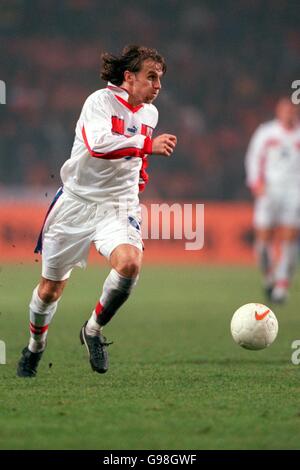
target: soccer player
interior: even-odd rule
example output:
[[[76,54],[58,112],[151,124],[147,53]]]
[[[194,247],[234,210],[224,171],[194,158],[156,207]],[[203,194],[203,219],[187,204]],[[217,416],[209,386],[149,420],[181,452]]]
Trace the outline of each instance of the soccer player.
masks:
[[[281,98],[278,102],[276,108],[276,119],[261,125],[255,132],[250,142],[245,161],[246,165],[247,183],[250,188],[255,199],[254,216],[254,223],[256,235],[255,245],[260,267],[262,271],[265,291],[270,300],[277,303],[282,303],[287,300],[288,291],[298,258],[298,238],[300,223],[300,125],[297,107],[287,98]],[[275,231],[280,243],[280,255],[276,263],[274,255],[274,239]]]
[[[75,266],[85,267],[90,245],[93,241],[98,252],[109,260],[111,270],[104,283],[101,296],[90,317],[81,328],[80,339],[87,349],[92,370],[104,374],[108,369],[107,342],[101,331],[129,296],[137,282],[142,262],[141,212],[138,195],[139,190],[143,190],[148,178],[146,171],[147,155],[155,154],[168,157],[173,153],[177,140],[175,135],[162,134],[152,139],[152,133],[158,122],[158,111],[152,103],[160,92],[162,78],[166,70],[165,59],[154,49],[132,45],[125,47],[120,56],[115,56],[108,53],[103,53],[101,78],[108,82],[107,87],[91,94],[84,103],[76,128],[71,156],[61,168],[62,187],[57,193],[48,211],[36,250],[42,252],[42,275],[39,285],[34,289],[30,305],[30,337],[28,346],[24,348],[18,365],[17,374],[22,377],[34,377],[37,372],[37,367],[46,346],[47,331],[72,270]]]

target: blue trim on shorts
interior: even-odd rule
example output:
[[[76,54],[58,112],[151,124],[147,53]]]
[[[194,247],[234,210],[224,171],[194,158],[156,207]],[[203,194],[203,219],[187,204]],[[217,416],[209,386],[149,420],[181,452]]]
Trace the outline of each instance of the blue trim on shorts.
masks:
[[[34,250],[34,253],[42,253],[43,230],[47,219],[49,214],[53,208],[55,204],[59,198],[63,193],[63,187],[61,187],[57,192],[48,209],[46,215],[41,229],[39,235],[36,246]]]

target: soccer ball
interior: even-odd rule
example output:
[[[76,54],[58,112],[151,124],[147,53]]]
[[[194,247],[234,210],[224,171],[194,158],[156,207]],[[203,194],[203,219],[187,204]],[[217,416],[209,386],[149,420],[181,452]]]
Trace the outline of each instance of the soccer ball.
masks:
[[[278,330],[278,322],[274,313],[265,305],[257,303],[250,303],[240,307],[240,308],[235,311],[231,321],[231,333],[234,340],[237,344],[244,348],[252,350],[258,350],[263,349],[271,345],[277,336]]]

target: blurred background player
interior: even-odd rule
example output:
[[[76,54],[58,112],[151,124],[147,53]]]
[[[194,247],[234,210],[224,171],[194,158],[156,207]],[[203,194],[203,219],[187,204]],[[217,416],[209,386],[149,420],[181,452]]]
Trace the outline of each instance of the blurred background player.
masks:
[[[278,102],[276,108],[276,118],[259,126],[251,139],[246,156],[246,165],[247,183],[255,199],[254,211],[255,245],[260,268],[263,274],[264,287],[267,295],[273,302],[282,303],[287,299],[289,286],[298,261],[298,239],[300,224],[300,127],[298,109],[288,98],[281,98]],[[275,261],[274,250],[274,238],[276,234],[280,242],[280,251],[279,258]]]
[[[161,87],[161,79],[166,70],[165,60],[156,50],[138,46],[126,46],[119,57],[106,53],[102,55],[102,71],[101,78],[108,82],[107,87],[95,92],[87,98],[78,121],[71,156],[64,164],[61,170],[62,187],[57,193],[49,210],[35,251],[43,252],[42,279],[34,290],[30,304],[30,336],[29,345],[23,349],[17,372],[20,377],[34,377],[41,357],[45,348],[48,329],[72,269],[76,266],[85,267],[91,243],[95,244],[96,250],[110,261],[111,270],[104,283],[102,294],[89,320],[83,324],[80,334],[81,343],[86,345],[92,369],[100,374],[108,370],[107,343],[101,332],[103,326],[107,324],[116,312],[127,299],[137,282],[142,260],[143,243],[141,233],[141,213],[138,195],[139,190],[143,190],[148,178],[145,170],[147,154],[156,154],[168,157],[173,153],[177,140],[174,135],[164,134],[152,139],[152,132],[158,122],[158,111],[152,103],[159,94]]]

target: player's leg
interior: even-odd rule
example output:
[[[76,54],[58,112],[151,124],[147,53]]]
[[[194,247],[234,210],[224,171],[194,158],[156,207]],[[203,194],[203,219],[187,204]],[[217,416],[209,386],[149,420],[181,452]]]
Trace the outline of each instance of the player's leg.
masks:
[[[37,372],[37,367],[39,362],[46,347],[46,340],[49,326],[57,309],[58,304],[67,281],[67,279],[60,281],[55,281],[42,277],[40,283],[33,291],[31,300],[29,306],[29,313],[30,321],[29,325],[30,335],[28,346],[23,349],[21,358],[18,364],[17,374],[21,377],[34,377]]]
[[[280,228],[280,245],[281,243],[280,256],[276,268],[274,277],[275,279],[275,286],[272,293],[272,299],[274,302],[281,303],[287,300],[289,287],[298,261],[298,242],[299,230],[295,227],[284,226]]]
[[[93,238],[97,251],[105,256],[112,268],[104,283],[101,296],[95,307],[90,318],[83,326],[80,333],[80,338],[87,348],[92,369],[100,373],[106,372],[108,368],[108,358],[106,348],[106,341],[102,334],[102,327],[108,323],[118,310],[128,298],[138,279],[138,275],[141,268],[143,248],[141,229],[141,211],[139,207],[131,208],[129,210],[125,207],[121,210],[113,210],[105,211],[100,205],[97,211],[99,218],[95,230]]]
[[[46,346],[46,338],[49,325],[57,308],[62,292],[74,266],[85,266],[90,244],[90,237],[92,229],[84,225],[94,212],[93,208],[62,193],[47,219],[43,229],[42,246],[42,276],[40,284],[34,289],[30,304],[30,338],[28,347],[24,348],[21,359],[18,365],[18,375],[24,377],[35,377],[38,363]]]
[[[99,332],[100,328],[106,325],[121,306],[128,298],[133,288],[137,282],[142,263],[142,252],[136,247],[132,245],[122,244],[115,248],[110,257],[110,263],[112,268],[104,283],[101,297],[94,310],[91,318],[87,325],[87,329],[91,334]]]
[[[30,339],[28,347],[29,350],[34,353],[40,352],[44,350],[46,346],[46,339],[49,326],[57,309],[58,303],[61,297],[64,288],[68,280],[58,281],[50,280],[42,277],[39,285],[34,289],[30,305]]]
[[[142,263],[142,251],[134,245],[126,244],[119,244],[113,251],[110,256],[110,263],[112,268],[104,283],[101,296],[92,313],[91,317],[83,326],[81,332],[81,341],[84,342],[89,352],[91,365],[94,370],[100,373],[106,372],[108,368],[108,359],[105,347],[107,343],[101,332],[103,326],[107,324],[128,298],[137,282]]]
[[[257,263],[262,274],[263,288],[268,299],[269,299],[272,291],[274,281],[273,276],[274,265],[273,248],[273,242],[274,228],[276,225],[276,217],[278,209],[277,199],[269,194],[264,194],[261,196],[256,198],[254,208],[254,217],[255,239],[255,248]]]
[[[273,229],[267,228],[257,228],[255,232],[255,248],[258,264],[263,277],[263,286],[266,294],[269,299],[273,288],[274,283],[273,262],[273,256],[272,252],[273,244]]]

